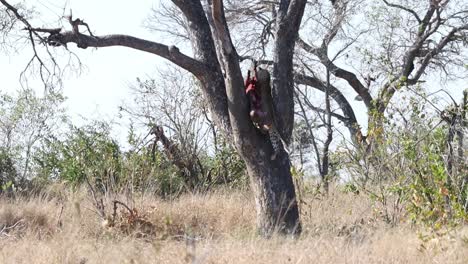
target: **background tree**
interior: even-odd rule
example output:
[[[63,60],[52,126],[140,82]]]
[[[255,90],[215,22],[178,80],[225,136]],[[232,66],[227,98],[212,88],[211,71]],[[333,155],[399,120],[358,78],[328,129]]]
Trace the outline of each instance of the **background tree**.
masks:
[[[216,184],[232,184],[237,185],[245,182],[245,166],[228,142],[225,136],[219,133],[219,130],[209,116],[209,111],[204,102],[200,89],[194,89],[198,84],[197,80],[169,64],[167,70],[160,70],[156,77],[147,80],[137,79],[137,83],[132,86],[133,100],[121,108],[121,112],[130,118],[134,126],[148,132],[133,144],[139,145],[138,149],[148,146],[153,153],[161,149],[174,164],[178,164],[181,173],[186,176],[187,187],[191,186],[192,190],[205,190]]]
[[[0,93],[0,147],[3,159],[3,170],[5,174],[4,184],[9,181],[17,185],[30,179],[35,176],[32,161],[35,152],[37,147],[41,146],[48,135],[57,131],[64,117],[61,105],[64,99],[60,93],[51,90],[47,93],[42,95],[38,95],[31,89],[23,89],[15,94]],[[7,169],[6,164],[11,164],[15,168]]]
[[[396,92],[406,92],[405,87],[423,84],[427,81],[442,81],[466,78],[466,51],[468,26],[467,19],[468,5],[465,1],[455,0],[399,1],[337,0],[339,1],[308,1],[305,12],[305,16],[297,42],[294,68],[295,82],[301,86],[310,87],[325,93],[326,75],[328,70],[331,74],[330,96],[341,110],[342,114],[333,117],[342,122],[349,130],[352,139],[357,142],[366,137],[365,123],[358,123],[356,115],[360,107],[351,101],[353,97],[362,102],[367,112],[367,121],[371,136],[378,130],[388,104]],[[227,16],[234,29],[238,26],[245,28],[245,22],[249,21],[257,29],[253,31],[239,30],[234,35],[237,40],[247,39],[242,46],[241,53],[243,57],[257,57],[268,51],[271,44],[276,14],[264,1],[238,1],[227,1]],[[273,64],[265,59],[264,64]]]
[[[413,86],[423,81],[424,77],[434,73],[441,73],[450,78],[465,77],[463,66],[467,54],[462,47],[466,45],[468,26],[466,19],[468,4],[464,1],[420,1],[409,3],[405,1],[393,1],[335,1],[331,7],[324,1],[314,1],[314,9],[309,12],[311,19],[306,20],[304,27],[310,29],[308,34],[301,34],[297,44],[301,49],[301,59],[304,69],[315,69],[314,65],[321,64],[335,77],[338,87],[330,94],[341,108],[352,137],[358,142],[366,133],[359,128],[363,126],[357,123],[354,110],[342,91],[348,87],[353,89],[357,98],[364,103],[368,114],[368,139],[381,133],[381,122],[390,101],[397,91],[404,91],[404,87]],[[314,76],[297,75],[297,82],[322,90],[319,84],[324,82],[316,82],[319,75],[316,70]],[[319,24],[318,19],[326,22],[314,29]],[[366,12],[365,19],[357,16]]]
[[[150,131],[150,135],[143,139],[142,145],[151,144],[152,151],[156,150],[159,142],[170,160],[178,167],[185,176],[187,185],[194,189],[202,186],[206,175],[204,166],[201,162],[201,157],[206,154],[210,132],[210,126],[206,126],[204,121],[203,110],[200,106],[203,101],[199,90],[192,88],[197,86],[196,80],[189,76],[183,74],[181,70],[169,65],[168,70],[161,70],[156,79],[142,80],[137,78],[137,84],[132,87],[134,98],[131,104],[121,107],[122,112],[129,116],[137,126],[142,126],[145,131]]]

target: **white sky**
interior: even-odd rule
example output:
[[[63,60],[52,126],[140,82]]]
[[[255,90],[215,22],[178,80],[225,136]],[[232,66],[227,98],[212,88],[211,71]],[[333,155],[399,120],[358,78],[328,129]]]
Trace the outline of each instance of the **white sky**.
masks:
[[[136,77],[141,77],[154,74],[157,64],[161,65],[164,60],[154,55],[122,47],[114,47],[98,49],[90,48],[83,50],[72,44],[69,48],[78,55],[84,67],[82,75],[65,78],[64,83],[64,93],[67,98],[65,105],[70,115],[78,122],[83,119],[77,117],[81,116],[92,119],[105,119],[120,122],[117,117],[118,107],[124,101],[129,99],[130,91],[129,85],[135,82]],[[45,25],[57,28],[56,22],[63,13],[64,6],[67,15],[72,8],[74,18],[84,19],[90,26],[95,35],[115,34],[130,34],[134,36],[157,41],[164,43],[154,32],[150,32],[143,27],[143,23],[150,13],[152,7],[158,4],[158,0],[140,0],[136,1],[118,0],[34,0],[27,3],[37,7],[41,21],[34,25],[39,27]],[[16,53],[5,54],[0,52],[0,69],[2,81],[1,90],[14,91],[20,87],[19,78],[20,74],[31,57],[31,48],[28,46]],[[29,82],[37,91],[41,91],[43,87],[39,80]],[[114,132],[124,137],[125,139],[126,130]],[[20,1],[8,1],[12,4]]]
[[[81,116],[92,119],[98,119],[113,120],[117,122],[126,122],[117,118],[118,108],[124,101],[130,99],[130,90],[129,85],[135,83],[135,78],[154,75],[157,66],[164,67],[163,60],[157,56],[123,47],[116,47],[97,49],[90,48],[83,50],[70,45],[70,49],[77,54],[85,67],[82,75],[64,79],[64,93],[67,98],[65,105],[70,115],[79,123],[81,119],[76,117]],[[36,6],[40,20],[36,21],[34,26],[41,26],[58,27],[57,22],[65,9],[67,15],[72,8],[74,18],[84,19],[90,26],[95,35],[115,34],[127,34],[164,43],[170,45],[170,41],[163,39],[153,32],[149,31],[143,27],[143,23],[150,13],[152,7],[157,7],[159,0],[139,0],[135,1],[123,0],[31,0],[27,4]],[[20,88],[19,75],[31,57],[31,48],[27,45],[24,50],[6,55],[0,52],[0,71],[2,80],[0,89],[12,91]],[[353,92],[349,102],[358,110],[356,114],[362,126],[366,123],[366,115],[358,113],[365,110],[363,103],[351,100],[355,96]],[[457,98],[461,97],[465,83],[459,82],[455,85],[451,85],[450,92]],[[123,141],[127,132],[125,127],[116,127],[114,134]],[[37,81],[32,83],[39,92],[42,88],[41,83]],[[10,0],[12,4],[21,2]]]

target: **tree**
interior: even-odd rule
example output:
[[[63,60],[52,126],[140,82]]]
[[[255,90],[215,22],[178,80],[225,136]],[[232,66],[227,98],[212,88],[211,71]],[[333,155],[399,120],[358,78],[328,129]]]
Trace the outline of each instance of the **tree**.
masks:
[[[277,231],[287,234],[299,234],[301,229],[295,191],[290,170],[290,160],[286,151],[281,151],[274,161],[270,160],[273,150],[270,140],[253,126],[249,118],[249,106],[244,93],[244,84],[240,64],[241,59],[234,45],[226,19],[223,0],[208,0],[203,7],[201,0],[172,0],[187,22],[186,27],[193,50],[193,57],[184,54],[174,45],[169,46],[127,35],[115,35],[95,36],[83,20],[68,17],[72,30],[68,31],[61,28],[34,28],[18,9],[4,0],[0,1],[8,10],[7,13],[22,22],[33,46],[38,42],[54,46],[66,46],[70,43],[75,43],[78,48],[122,46],[147,52],[164,58],[193,74],[200,81],[204,98],[209,106],[215,122],[226,134],[231,134],[237,150],[244,160],[250,177],[257,208],[258,229],[261,234],[268,237]],[[281,0],[272,4],[275,15],[275,41],[273,51],[272,85],[277,129],[285,142],[289,142],[292,134],[294,114],[293,86],[293,58],[295,45],[307,0]],[[80,32],[79,27],[87,27],[87,34]]]
[[[64,100],[63,96],[58,92],[51,90],[46,94],[42,95],[37,95],[32,89],[25,89],[17,92],[17,94],[11,95],[4,93],[0,93],[0,149],[3,156],[9,158],[5,164],[13,164],[18,177],[10,177],[14,183],[25,182],[32,171],[32,162],[35,152],[35,148],[43,144],[45,138],[56,130],[64,116],[61,112],[63,110],[61,105]]]
[[[332,116],[346,125],[355,143],[365,143],[365,138],[379,133],[386,109],[396,93],[405,91],[405,87],[421,85],[429,78],[433,81],[448,79],[466,78],[467,44],[468,23],[466,17],[468,10],[468,2],[461,0],[425,0],[408,2],[403,0],[352,0],[324,1],[308,1],[297,45],[294,63],[294,81],[300,86],[307,86],[325,93],[327,71],[331,74],[330,96],[343,113]],[[251,34],[262,41],[247,41],[243,56],[248,57],[256,52],[263,53],[273,28],[270,23],[273,16],[268,16],[268,10],[258,5],[258,0],[248,5],[242,0],[229,0],[228,16],[234,25],[241,24],[244,29],[246,22],[257,23],[260,32],[241,31],[237,39],[250,39]],[[361,129],[364,124],[358,123],[356,106],[352,104],[347,94],[351,91],[355,92],[352,97],[362,102],[367,110],[368,135]],[[266,65],[272,61],[264,61]]]
[[[366,144],[365,135],[357,121],[355,111],[342,91],[349,87],[355,92],[356,98],[364,103],[368,114],[368,143],[381,132],[385,112],[390,101],[398,91],[402,91],[405,87],[418,85],[424,82],[423,78],[430,73],[443,73],[449,78],[455,78],[465,70],[466,52],[468,25],[466,18],[468,7],[466,1],[449,0],[407,1],[334,1],[331,7],[324,1],[316,1],[314,4],[316,12],[309,12],[311,19],[307,19],[304,28],[314,28],[313,32],[307,38],[303,33],[297,41],[302,53],[300,64],[310,75],[296,73],[296,82],[324,91],[324,83],[315,69],[314,65],[322,65],[334,76],[338,87],[331,86],[330,95],[341,108],[343,115],[339,119],[344,120],[354,141]],[[355,17],[354,13],[364,15],[365,19]],[[325,20],[325,23],[319,24],[320,20]]]
[[[325,109],[319,108],[313,105],[305,91],[299,88],[296,88],[296,101],[299,106],[299,111],[297,114],[300,124],[294,129],[299,132],[298,138],[299,142],[297,146],[300,152],[301,157],[301,166],[303,165],[302,148],[312,148],[312,151],[315,155],[318,172],[322,181],[322,185],[326,193],[328,193],[328,189],[331,178],[329,174],[330,166],[330,146],[332,142],[334,125],[332,123],[332,115],[339,116],[331,111],[330,88],[330,73],[327,71],[327,82],[325,85]],[[320,153],[319,145],[319,141],[315,132],[319,127],[324,127],[326,130],[326,138],[322,145],[323,145],[322,153]],[[308,110],[315,112],[316,119],[320,119],[321,123],[318,124],[309,117],[313,115]]]

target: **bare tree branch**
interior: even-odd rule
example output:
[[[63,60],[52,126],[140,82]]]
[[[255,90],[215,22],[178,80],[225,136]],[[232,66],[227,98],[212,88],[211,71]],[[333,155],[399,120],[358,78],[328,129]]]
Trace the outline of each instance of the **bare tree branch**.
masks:
[[[437,55],[446,51],[446,47],[452,42],[457,41],[456,34],[468,30],[468,24],[466,24],[453,28],[441,38],[439,42],[432,48],[430,48],[430,44],[436,43],[429,38],[434,35],[442,34],[438,30],[445,20],[441,16],[442,11],[448,1],[443,2],[439,1],[430,1],[429,6],[426,11],[424,18],[419,20],[418,30],[416,38],[404,56],[402,68],[400,76],[394,77],[387,82],[382,89],[379,95],[379,100],[378,105],[379,111],[384,111],[392,97],[399,88],[405,85],[413,85],[417,83],[431,63],[437,66],[437,62],[431,62]],[[412,78],[409,78],[410,74],[415,70],[415,59],[419,57],[423,57],[418,68]]]
[[[400,5],[392,3],[387,2],[389,1],[383,0],[382,0],[386,5],[392,7],[400,9],[404,11],[408,12],[413,15],[418,22],[419,23],[421,23],[422,22],[418,14],[413,10],[407,7]]]
[[[296,89],[296,91],[300,91],[299,92],[303,98],[304,102],[307,106],[309,108],[319,113],[325,114],[326,112],[326,110],[316,106],[315,107],[306,96],[306,94],[304,94],[304,92],[299,89]],[[349,123],[350,122],[349,118],[346,118],[345,116],[338,114],[334,112],[331,112],[332,117],[333,117],[344,123],[345,125]],[[314,86],[313,88],[315,88]]]
[[[44,84],[46,89],[48,88],[48,78],[52,75],[56,74],[57,68],[59,68],[58,65],[49,50],[47,48],[47,52],[53,63],[53,68],[51,71],[46,64],[39,55],[37,50],[35,41],[34,37],[38,38],[41,43],[46,43],[46,39],[38,33],[39,31],[33,27],[25,17],[19,13],[19,10],[4,0],[0,0],[0,4],[1,3],[6,7],[9,12],[13,13],[14,17],[23,23],[25,26],[24,30],[28,30],[28,37],[32,47],[34,55],[28,63],[25,69],[21,75],[21,79],[24,75],[24,74],[29,67],[36,59],[39,63],[39,75]],[[46,32],[48,33],[57,31],[57,29],[50,29],[48,30],[43,30],[42,32]]]
[[[359,80],[355,74],[339,67],[330,60],[327,54],[328,47],[315,48],[304,41],[300,38],[298,38],[298,42],[299,46],[305,50],[317,56],[320,60],[322,64],[328,68],[333,75],[346,81],[358,94],[363,100],[367,108],[370,109],[372,108],[372,101],[373,99],[368,90]]]
[[[422,60],[420,68],[415,73],[414,77],[408,80],[408,84],[416,84],[422,75],[429,64],[432,58],[433,58],[437,55],[443,52],[444,48],[449,44],[449,42],[453,41],[455,37],[455,34],[464,30],[468,30],[468,24],[454,29],[453,29],[444,37],[443,37],[436,47],[429,51],[427,53]]]
[[[316,47],[309,44],[299,37],[297,40],[298,45],[307,52],[318,57],[320,61],[333,75],[346,81],[358,94],[363,100],[367,108],[370,110],[373,106],[372,102],[373,98],[367,89],[359,80],[355,74],[337,66],[328,56],[328,46],[335,37],[341,28],[346,15],[347,3],[342,1],[333,3],[333,19],[330,21],[331,25],[323,39],[320,47]]]
[[[321,167],[322,169],[321,160],[320,154],[315,136],[312,125],[311,125],[309,120],[307,117],[305,109],[300,99],[297,95],[297,93],[295,93],[298,103],[303,114],[303,117],[309,132],[312,142],[313,147],[315,154],[319,170],[320,174],[321,172]],[[303,98],[306,99],[306,96],[303,95]]]
[[[49,43],[59,43],[63,45],[70,43],[76,43],[79,47],[84,49],[88,47],[97,47],[124,46],[138,50],[148,52],[164,58],[172,62],[199,77],[203,75],[206,69],[206,65],[180,52],[178,48],[174,46],[168,46],[155,42],[150,41],[127,35],[116,35],[94,36],[90,36],[79,33],[77,34],[71,31],[67,31],[62,33],[49,35],[48,40]]]
[[[352,140],[355,141],[355,138],[359,131],[360,131],[358,123],[353,109],[347,100],[341,92],[337,88],[332,85],[329,86],[330,95],[336,103],[337,102],[344,115],[344,119],[341,120],[348,129],[350,133]],[[320,80],[318,78],[301,74],[295,74],[295,81],[297,84],[301,84],[309,86],[324,92],[326,91],[326,85]],[[337,115],[333,115],[333,116],[340,119]]]

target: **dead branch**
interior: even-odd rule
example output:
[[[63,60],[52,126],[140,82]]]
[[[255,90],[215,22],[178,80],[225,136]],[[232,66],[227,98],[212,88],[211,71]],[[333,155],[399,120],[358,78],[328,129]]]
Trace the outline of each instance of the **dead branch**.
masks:
[[[102,218],[100,219],[105,219],[106,217],[105,209],[104,205],[103,200],[102,198],[98,199],[94,188],[91,184],[87,176],[85,175],[84,177],[90,192],[91,192],[95,208],[96,208],[98,215]]]
[[[115,221],[117,214],[118,205],[120,205],[124,207],[129,213],[131,215],[135,214],[133,213],[135,212],[131,209],[124,203],[117,200],[114,200],[113,203],[112,224],[115,224]]]
[[[421,23],[422,22],[418,14],[413,10],[407,7],[400,5],[392,3],[387,2],[389,1],[383,0],[382,0],[387,6],[397,8],[402,10],[408,12],[413,15],[418,22],[419,23]]]

